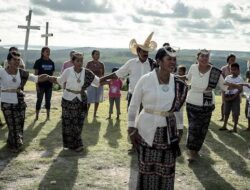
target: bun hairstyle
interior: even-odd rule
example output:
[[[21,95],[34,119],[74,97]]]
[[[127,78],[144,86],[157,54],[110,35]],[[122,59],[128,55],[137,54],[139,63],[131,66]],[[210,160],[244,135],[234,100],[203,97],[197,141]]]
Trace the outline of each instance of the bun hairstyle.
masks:
[[[176,57],[176,52],[172,47],[168,46],[163,46],[165,47],[160,48],[157,52],[155,56],[155,60],[158,62],[164,58],[165,56]]]
[[[229,59],[234,57],[235,58],[237,57],[233,54],[229,54],[227,57],[227,64],[229,61]]]
[[[75,61],[77,59],[82,59],[83,61],[83,54],[79,53],[80,52],[76,52],[74,53],[73,53],[72,57],[72,61]]]
[[[18,52],[14,52],[16,51],[8,53],[7,60],[8,61],[9,61],[13,58],[20,59],[21,57],[20,53]]]

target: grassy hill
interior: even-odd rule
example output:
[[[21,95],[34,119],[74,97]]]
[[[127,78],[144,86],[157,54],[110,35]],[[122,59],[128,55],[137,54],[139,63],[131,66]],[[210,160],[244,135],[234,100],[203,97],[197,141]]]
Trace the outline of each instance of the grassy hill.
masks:
[[[123,64],[128,60],[134,57],[128,49],[121,49],[103,48],[99,48],[101,55],[101,61],[105,63],[106,72],[111,72],[113,67],[119,67]],[[63,62],[69,59],[69,52],[73,49],[52,49],[51,55],[51,59],[56,63],[56,70],[59,71]],[[184,49],[179,51],[178,58],[178,64],[181,64],[185,65],[189,68],[191,64],[195,62],[196,58],[197,50],[186,50]],[[211,62],[220,69],[226,62],[226,58],[229,53],[233,53],[230,51],[223,51],[213,50],[211,54]],[[246,63],[250,56],[250,52],[243,52],[237,51],[239,52],[234,52],[237,57],[237,61],[241,67],[241,73],[245,76],[246,67]],[[27,68],[32,70],[34,62],[40,57],[40,50],[29,50],[28,55]],[[75,50],[84,53],[84,62],[91,60],[91,51],[96,48],[91,47],[85,47],[81,48],[72,48]],[[0,61],[6,59],[7,54],[8,50],[4,48],[0,47]],[[156,52],[152,52],[154,53],[150,53],[150,57],[154,58]]]

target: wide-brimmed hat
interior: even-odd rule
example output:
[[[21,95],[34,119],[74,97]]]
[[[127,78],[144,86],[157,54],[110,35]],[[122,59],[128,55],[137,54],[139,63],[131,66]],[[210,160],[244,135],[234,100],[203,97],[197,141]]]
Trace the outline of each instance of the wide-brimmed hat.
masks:
[[[138,44],[135,39],[132,39],[129,44],[129,48],[134,55],[137,55],[137,49],[138,47],[145,51],[146,51],[150,52],[155,50],[157,47],[157,43],[155,41],[151,41],[152,37],[154,33],[153,31],[147,38],[144,43],[145,44]]]

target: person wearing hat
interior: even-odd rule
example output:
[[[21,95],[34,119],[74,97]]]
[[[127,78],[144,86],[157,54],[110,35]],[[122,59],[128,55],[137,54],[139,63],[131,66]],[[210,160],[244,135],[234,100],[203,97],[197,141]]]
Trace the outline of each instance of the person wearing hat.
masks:
[[[130,105],[128,111],[128,130],[131,141],[136,147],[138,151],[138,168],[137,189],[144,190],[161,190],[165,189],[174,190],[175,169],[176,159],[181,154],[179,146],[179,139],[175,115],[174,112],[179,111],[185,101],[188,89],[186,84],[172,73],[172,70],[176,67],[175,64],[176,52],[171,46],[160,48],[157,52],[155,58],[159,64],[159,67],[141,77],[135,87]],[[137,113],[141,104],[143,104],[143,108],[139,115]]]
[[[27,80],[35,82],[42,82],[48,80],[48,75],[44,74],[42,75],[36,76],[24,70],[19,68],[20,60],[20,54],[17,52],[10,52],[7,57],[8,63],[8,68],[0,68],[0,80],[2,87],[1,92],[2,90],[1,99],[1,108],[9,130],[7,142],[8,147],[14,152],[19,152],[23,142],[23,132],[25,117],[25,111],[27,106],[24,100],[24,96],[23,89],[27,81]]]
[[[137,58],[134,58],[129,60],[118,70],[107,76],[103,77],[103,80],[106,80],[114,78],[122,78],[128,76],[129,78],[129,87],[128,94],[129,92],[128,101],[128,108],[130,103],[135,86],[139,79],[145,74],[146,74],[151,71],[156,67],[156,63],[151,59],[148,56],[148,52],[152,52],[153,51],[157,48],[157,44],[156,42],[151,40],[153,36],[153,31],[147,38],[144,43],[145,44],[138,44],[135,39],[130,40],[129,48],[132,53],[132,54],[137,55]]]
[[[214,89],[218,86],[222,91],[226,91],[228,89],[242,89],[242,85],[230,83],[225,83],[221,70],[215,67],[209,62],[210,54],[209,50],[203,49],[198,52],[197,56],[197,60],[196,64],[192,64],[186,77],[191,87],[188,93],[186,103],[187,114],[188,120],[188,132],[187,143],[186,145],[189,150],[189,156],[188,161],[192,162],[196,160],[199,155],[198,153],[202,147],[204,141],[208,130],[212,113],[215,108],[215,104]]]
[[[118,70],[109,75],[102,78],[105,81],[109,79],[120,78],[122,78],[128,76],[129,78],[129,86],[127,100],[128,102],[127,107],[129,107],[133,93],[136,84],[142,76],[148,73],[153,70],[156,66],[156,64],[153,60],[148,57],[148,53],[153,51],[157,48],[157,44],[154,40],[153,42],[152,39],[154,33],[152,32],[146,39],[144,43],[145,44],[138,44],[135,39],[130,40],[129,48],[132,53],[132,54],[137,55],[137,58],[134,58],[129,60]],[[133,147],[130,151],[129,149],[130,152],[135,152],[134,151]]]

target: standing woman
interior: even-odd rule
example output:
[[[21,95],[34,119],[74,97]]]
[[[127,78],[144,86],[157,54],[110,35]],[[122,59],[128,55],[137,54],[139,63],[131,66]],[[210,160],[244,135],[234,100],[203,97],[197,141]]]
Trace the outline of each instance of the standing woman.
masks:
[[[208,129],[213,110],[215,109],[215,97],[213,90],[218,86],[222,91],[226,91],[228,87],[241,89],[242,87],[240,85],[228,83],[225,86],[225,81],[222,74],[222,71],[211,65],[209,61],[210,52],[204,49],[198,52],[197,57],[197,63],[192,65],[191,66],[188,73],[187,78],[190,83],[191,88],[188,93],[186,102],[187,102],[186,106],[189,126],[188,131],[187,145],[186,145],[189,150],[189,156],[188,160],[191,161],[197,160],[196,159],[205,139]]]
[[[8,68],[0,68],[0,79],[2,91],[1,96],[1,108],[5,118],[9,131],[8,135],[7,144],[13,152],[18,152],[23,144],[23,132],[25,117],[26,103],[24,102],[24,98],[23,89],[28,79],[29,80],[35,82],[40,82],[48,80],[48,75],[35,76],[26,71],[19,69],[20,59],[20,54],[17,52],[12,52],[7,55],[8,64]]]
[[[40,82],[36,85],[37,93],[36,112],[36,116],[35,120],[38,120],[42,102],[44,94],[45,94],[45,107],[47,112],[47,116],[46,120],[49,120],[50,118],[51,96],[52,98],[52,88],[53,84],[49,81],[45,81],[47,82]],[[35,71],[35,75],[46,74],[50,75],[51,76],[53,75],[55,68],[54,63],[50,58],[50,49],[47,47],[43,47],[41,51],[41,58],[37,60],[36,61],[33,68]]]
[[[174,112],[179,111],[185,100],[187,92],[187,87],[185,83],[170,73],[176,67],[176,52],[170,47],[161,47],[156,54],[156,59],[160,67],[155,69],[151,72],[141,77],[136,85],[128,111],[128,132],[132,142],[138,151],[139,167],[139,173],[137,183],[137,189],[142,190],[157,190],[174,189],[175,167],[176,157],[180,156],[180,151],[178,141],[178,134]],[[137,112],[142,102],[143,109],[137,117]]]
[[[97,87],[91,86],[87,88],[88,104],[88,111],[91,103],[94,103],[94,117],[96,117],[97,109],[98,111],[99,102],[102,102],[103,100],[103,86]],[[93,72],[99,78],[104,76],[105,70],[104,65],[103,63],[99,61],[100,56],[100,52],[97,50],[93,50],[92,52],[92,56],[93,60],[87,63],[86,68]]]
[[[92,84],[98,86],[99,86],[99,78],[94,75],[91,71],[82,67],[83,63],[83,55],[79,53],[74,53],[72,58],[72,62],[74,66],[67,69],[58,77],[50,77],[50,81],[55,83],[59,83],[62,87],[62,85],[66,84],[61,103],[62,109],[62,125],[63,147],[68,148],[74,150],[78,152],[83,150],[83,143],[81,137],[82,130],[86,113],[87,113],[87,96],[85,92],[86,88]]]

